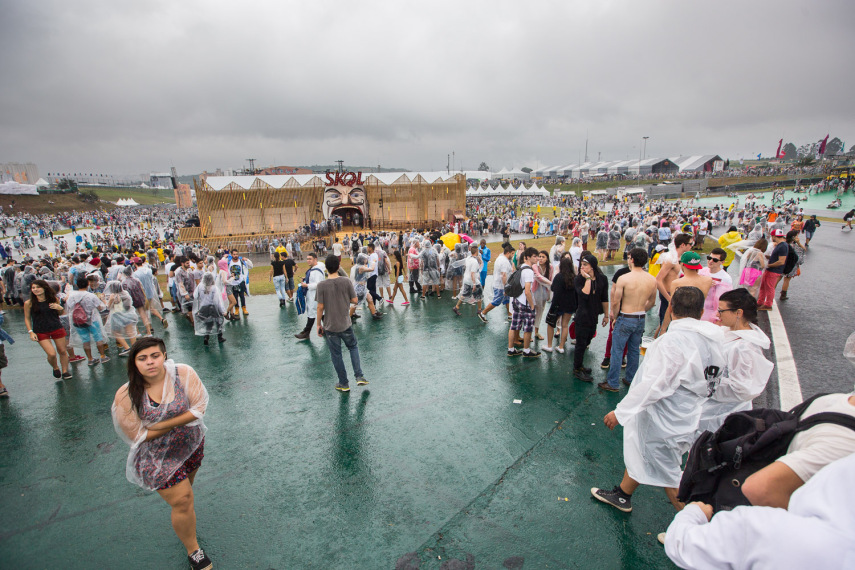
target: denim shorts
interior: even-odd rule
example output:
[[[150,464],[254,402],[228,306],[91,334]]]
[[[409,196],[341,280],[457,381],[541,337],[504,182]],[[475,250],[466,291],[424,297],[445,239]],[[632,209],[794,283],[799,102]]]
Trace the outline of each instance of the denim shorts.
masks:
[[[504,294],[504,291],[499,289],[494,289],[493,293],[493,298],[490,304],[495,307],[502,305],[508,305],[510,300],[508,296]]]
[[[77,332],[80,336],[82,342],[85,344],[92,342],[100,343],[105,341],[102,332],[101,324],[97,322],[93,322],[89,327],[74,327]]]

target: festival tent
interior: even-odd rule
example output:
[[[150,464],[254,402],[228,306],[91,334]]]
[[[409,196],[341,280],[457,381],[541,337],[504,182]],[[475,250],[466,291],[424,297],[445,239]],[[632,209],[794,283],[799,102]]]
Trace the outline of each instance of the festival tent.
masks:
[[[39,188],[48,187],[50,186],[50,183],[43,178],[38,178],[40,179],[36,182],[35,186]]]
[[[0,183],[0,194],[11,195],[38,195],[38,191],[36,185],[21,184],[14,181],[9,181],[4,183]]]
[[[692,156],[681,156],[670,160],[676,164],[680,172],[709,172],[713,171],[713,166],[716,161],[722,160],[720,156],[716,155],[696,155]]]
[[[116,203],[117,206],[123,207],[138,206],[139,204],[134,199],[130,198],[125,198],[127,199],[119,199]]]
[[[612,164],[608,167],[607,172],[609,174],[624,174],[628,173],[628,167],[634,161],[627,160],[623,161],[619,161]]]

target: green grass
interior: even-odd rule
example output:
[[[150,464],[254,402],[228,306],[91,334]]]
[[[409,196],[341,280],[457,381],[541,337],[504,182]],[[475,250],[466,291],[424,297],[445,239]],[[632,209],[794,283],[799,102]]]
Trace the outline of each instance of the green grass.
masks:
[[[151,189],[112,187],[81,187],[80,191],[94,191],[100,199],[114,202],[124,198],[132,198],[142,205],[147,205],[169,203],[175,203],[174,192],[170,189],[159,189],[157,190]]]

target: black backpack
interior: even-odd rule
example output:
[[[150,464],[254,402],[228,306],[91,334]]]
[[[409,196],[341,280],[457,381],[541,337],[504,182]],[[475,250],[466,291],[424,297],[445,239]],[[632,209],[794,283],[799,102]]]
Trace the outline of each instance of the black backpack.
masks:
[[[820,424],[826,423],[844,426],[855,431],[855,417],[845,414],[829,412],[815,414],[803,420],[799,418],[813,401],[826,394],[820,394],[809,399],[790,410],[757,409],[730,414],[719,429],[714,433],[706,431],[701,434],[691,448],[678,491],[678,499],[683,502],[701,501],[711,505],[715,512],[731,510],[738,506],[750,504],[741,491],[741,486],[749,476],[772,463],[785,454],[794,436],[798,433]]]
[[[788,244],[788,252],[786,260],[784,266],[783,270],[783,274],[786,275],[793,271],[797,267],[798,257],[793,247]]]
[[[521,266],[510,275],[504,289],[504,294],[511,299],[514,299],[522,295],[525,289],[522,283],[521,273],[523,269],[528,269],[534,271],[529,267]]]

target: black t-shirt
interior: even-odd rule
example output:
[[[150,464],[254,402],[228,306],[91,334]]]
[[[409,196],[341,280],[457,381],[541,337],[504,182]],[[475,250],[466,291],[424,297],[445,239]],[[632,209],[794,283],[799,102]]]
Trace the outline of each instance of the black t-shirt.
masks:
[[[273,269],[273,277],[281,276],[284,275],[284,267],[286,262],[279,260],[279,261],[275,260],[270,263]]]
[[[293,259],[289,258],[283,261],[285,271],[288,278],[293,278],[294,270],[296,266],[296,262]]]
[[[774,263],[782,258],[786,258],[789,252],[789,246],[786,242],[782,241],[775,246],[770,256],[769,263]],[[784,265],[779,265],[775,267],[768,267],[768,271],[772,273],[783,274]]]
[[[590,294],[584,294],[583,289],[587,280],[581,275],[577,275],[575,285],[577,300],[577,308],[575,314],[575,318],[576,326],[592,327],[596,327],[598,315],[603,312],[602,303],[608,303],[608,281],[604,274],[598,273],[592,283],[592,290]]]

